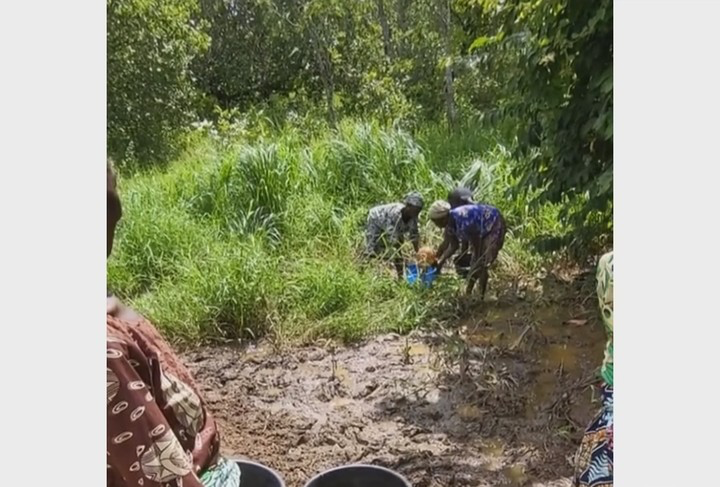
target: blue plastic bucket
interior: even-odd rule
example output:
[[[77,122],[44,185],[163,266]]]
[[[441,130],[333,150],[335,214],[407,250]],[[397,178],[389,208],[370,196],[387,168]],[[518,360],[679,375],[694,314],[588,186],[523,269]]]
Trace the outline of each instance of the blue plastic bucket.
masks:
[[[418,268],[416,264],[408,264],[405,269],[406,279],[409,284],[413,285],[417,281],[419,272]]]
[[[427,269],[426,269],[424,273],[422,275],[422,280],[425,286],[429,287],[432,283],[437,277],[438,275],[437,270],[435,267],[431,267]]]
[[[414,285],[419,279],[425,287],[430,287],[432,283],[438,276],[437,269],[433,267],[431,267],[421,272],[416,264],[412,263],[407,265],[405,272],[407,282],[411,285]]]

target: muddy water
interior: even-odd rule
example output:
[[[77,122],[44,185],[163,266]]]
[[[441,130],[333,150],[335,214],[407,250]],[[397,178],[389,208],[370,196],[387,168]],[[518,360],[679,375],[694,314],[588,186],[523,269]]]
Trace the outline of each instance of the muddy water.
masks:
[[[529,388],[525,411],[526,417],[530,419],[556,399],[555,395],[560,392],[559,383],[566,383],[571,380],[579,380],[600,363],[605,345],[605,338],[602,330],[595,319],[577,319],[569,307],[555,305],[527,309],[519,308],[493,309],[465,323],[467,342],[473,345],[517,350],[530,356],[536,361],[530,368],[534,378]],[[581,401],[575,403],[574,412],[581,417],[587,416],[592,408]]]
[[[409,336],[384,335],[353,347],[331,351],[318,347],[291,348],[279,353],[264,344],[247,348],[214,348],[194,351],[185,355],[222,427],[224,447],[228,454],[246,456],[271,466],[283,474],[289,487],[300,487],[313,475],[325,469],[352,462],[374,463],[393,468],[407,476],[415,487],[486,487],[504,485],[545,487],[567,485],[571,469],[567,458],[573,455],[583,427],[595,411],[590,387],[572,388],[600,364],[604,342],[602,328],[588,312],[573,305],[534,306],[526,303],[496,304],[457,325],[469,349],[466,375],[459,375],[459,365],[447,357],[443,340],[430,331]]]

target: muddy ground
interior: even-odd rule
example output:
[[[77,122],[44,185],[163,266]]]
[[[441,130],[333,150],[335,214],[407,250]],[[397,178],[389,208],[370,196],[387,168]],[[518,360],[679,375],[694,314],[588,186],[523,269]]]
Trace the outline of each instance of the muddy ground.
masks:
[[[585,426],[597,408],[596,371],[602,359],[604,334],[597,317],[591,275],[546,279],[542,290],[532,293],[512,291],[471,311],[449,328],[418,331],[409,336],[383,335],[352,347],[308,346],[279,350],[268,343],[198,349],[184,354],[222,428],[225,453],[259,461],[279,471],[290,487],[300,487],[315,474],[332,467],[355,462],[379,464],[402,472],[415,487],[480,487],[505,485],[555,487],[570,485],[571,460]]]

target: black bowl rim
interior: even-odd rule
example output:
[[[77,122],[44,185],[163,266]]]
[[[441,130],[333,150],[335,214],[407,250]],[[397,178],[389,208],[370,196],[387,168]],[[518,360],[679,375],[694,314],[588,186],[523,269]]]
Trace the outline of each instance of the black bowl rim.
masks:
[[[264,464],[250,460],[239,458],[228,458],[228,460],[236,463],[242,465],[242,464],[251,465],[262,468],[271,472],[277,479],[282,487],[286,487],[284,479],[279,472],[272,468]]]
[[[328,474],[336,471],[351,468],[366,468],[383,471],[394,476],[404,483],[408,487],[412,487],[407,479],[396,471],[381,466],[369,464],[355,463],[331,468],[319,473],[310,479],[304,486],[307,487],[315,481]]]

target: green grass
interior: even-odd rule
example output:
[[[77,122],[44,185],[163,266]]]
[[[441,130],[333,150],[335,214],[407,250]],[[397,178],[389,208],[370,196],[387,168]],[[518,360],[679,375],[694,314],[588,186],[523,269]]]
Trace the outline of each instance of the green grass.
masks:
[[[397,201],[409,190],[421,190],[429,206],[433,199],[446,197],[450,185],[462,179],[477,185],[479,198],[501,208],[509,225],[508,238],[494,277],[506,280],[523,273],[535,272],[543,261],[530,248],[529,242],[538,235],[559,234],[565,229],[558,219],[559,207],[548,206],[532,211],[528,202],[532,196],[518,187],[509,153],[489,135],[465,127],[452,136],[438,127],[427,126],[414,135],[374,124],[346,121],[335,131],[323,130],[309,131],[296,127],[257,130],[250,136],[234,135],[231,139],[199,136],[185,155],[164,169],[119,178],[124,215],[108,270],[110,287],[155,323],[171,339],[188,342],[271,334],[278,338],[310,340],[320,337],[352,340],[381,331],[404,332],[429,321],[446,302],[452,301],[461,286],[449,278],[431,290],[414,289],[396,282],[391,271],[381,265],[365,265],[359,258],[367,209],[374,204]],[[424,241],[438,244],[439,232],[421,214]]]

